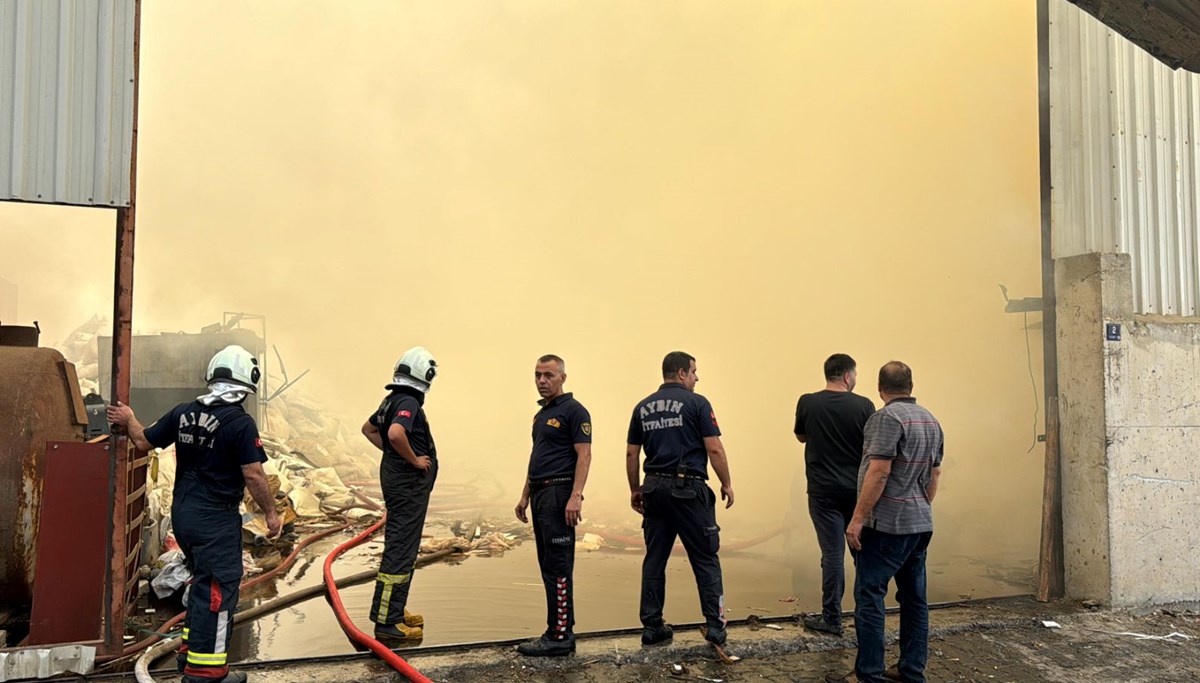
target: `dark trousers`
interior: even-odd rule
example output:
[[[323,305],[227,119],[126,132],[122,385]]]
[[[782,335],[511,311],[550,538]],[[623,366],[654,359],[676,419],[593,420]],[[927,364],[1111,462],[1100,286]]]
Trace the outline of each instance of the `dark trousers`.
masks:
[[[573,598],[573,570],[575,554],[575,528],[566,524],[565,512],[573,484],[570,480],[540,486],[531,484],[531,506],[533,527],[540,570],[546,593],[547,609],[547,628],[545,637],[564,641],[572,635],[574,623]]]
[[[677,536],[682,541],[696,580],[702,613],[709,631],[719,631],[725,628],[722,575],[718,556],[719,546],[719,529],[715,517],[715,495],[703,480],[688,479],[678,482],[671,478],[648,476],[642,487],[644,511],[643,527],[646,549],[642,570],[642,584],[640,618],[644,628],[655,628],[663,624],[663,608],[665,600],[665,569]]]
[[[384,455],[380,468],[381,483],[387,512],[384,547],[369,616],[372,622],[381,625],[392,625],[402,622],[412,579],[414,566],[418,553],[431,493],[436,479],[438,466],[435,460],[427,473],[423,473],[399,458]]]
[[[932,532],[903,535],[889,534],[865,527],[861,535],[861,548],[856,557],[855,597],[856,603],[855,622],[858,644],[855,672],[860,682],[883,683],[885,643],[885,612],[884,601],[890,581],[894,578],[896,585],[896,597],[900,607],[900,672],[905,683],[925,683],[924,672],[928,656],[928,606],[926,592],[926,558]]]
[[[243,571],[242,556],[241,519],[236,504],[218,504],[205,500],[193,492],[180,492],[173,505],[172,516],[173,531],[192,573],[181,652],[185,657],[184,682],[209,681],[223,678],[228,673],[227,654]]]
[[[841,495],[828,495],[808,494],[809,514],[813,523],[821,553],[822,589],[822,617],[827,622],[840,624],[842,598],[845,590],[844,556],[846,547],[845,532],[852,518],[856,503],[856,493],[852,491]]]

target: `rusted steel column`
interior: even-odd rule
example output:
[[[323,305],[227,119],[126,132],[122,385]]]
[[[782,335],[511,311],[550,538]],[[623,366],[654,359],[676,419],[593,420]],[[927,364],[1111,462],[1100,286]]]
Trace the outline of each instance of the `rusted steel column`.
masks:
[[[1053,242],[1050,131],[1051,122],[1049,42],[1049,0],[1038,0],[1036,9],[1038,66],[1039,106],[1041,236],[1043,323],[1043,347],[1045,414],[1046,418],[1043,504],[1040,547],[1037,577],[1037,599],[1043,602],[1061,598],[1065,592],[1061,479],[1061,446],[1059,437],[1056,293]]]
[[[129,206],[117,209],[114,290],[111,401],[129,404],[131,379],[131,352],[136,208],[136,188],[141,0],[136,0],[134,13],[132,145],[130,163]],[[128,551],[127,502],[129,475],[130,442],[127,435],[115,435],[111,445],[113,450],[109,481],[112,493],[112,505],[109,526],[109,562],[106,574],[108,591],[104,619],[104,640],[106,654],[119,654],[123,647],[127,574],[125,560]]]

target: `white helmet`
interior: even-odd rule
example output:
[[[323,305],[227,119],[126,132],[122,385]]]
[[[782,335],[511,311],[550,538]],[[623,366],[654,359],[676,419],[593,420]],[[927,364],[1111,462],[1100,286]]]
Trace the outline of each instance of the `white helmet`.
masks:
[[[257,358],[242,347],[237,345],[230,345],[214,355],[209,364],[206,374],[206,382],[210,384],[215,381],[225,381],[240,385],[256,393],[256,386],[261,376]]]
[[[437,363],[429,351],[422,347],[418,346],[409,349],[402,354],[394,368],[393,382],[387,386],[391,388],[396,385],[410,386],[424,392],[428,390],[437,373]]]

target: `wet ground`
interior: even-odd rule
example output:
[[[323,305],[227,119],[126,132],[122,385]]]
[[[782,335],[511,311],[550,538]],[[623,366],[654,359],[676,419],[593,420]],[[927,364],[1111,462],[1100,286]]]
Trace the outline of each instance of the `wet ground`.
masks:
[[[417,571],[409,607],[423,614],[427,623],[424,647],[535,636],[544,629],[545,603],[532,539],[500,557],[472,557],[458,564],[439,564]],[[784,559],[784,539],[778,537],[742,551],[722,551],[727,610],[732,620],[755,614],[770,617],[819,610],[819,559],[814,550],[800,567],[790,567]],[[353,653],[324,599],[313,599],[236,629],[230,651],[235,661],[256,661]],[[577,552],[575,595],[579,633],[636,627],[641,553],[612,550]],[[930,601],[955,601],[963,598],[1027,593],[1032,590],[1032,559],[1003,562],[940,556],[932,552],[930,568]],[[343,537],[316,543],[276,585],[243,596],[243,607],[320,582],[323,558]],[[667,619],[677,622],[699,621],[700,617],[693,577],[684,555],[674,557],[668,567]],[[336,573],[341,576],[376,568],[381,545],[377,542],[356,548],[338,561]],[[371,631],[367,617],[372,589],[371,583],[343,589],[342,597],[351,615],[362,630]],[[448,535],[452,517],[432,521],[427,533]],[[589,529],[600,534],[624,533],[636,535],[637,531],[604,529],[595,524]],[[739,539],[726,535],[722,543],[733,548]],[[853,607],[848,595],[844,608]]]
[[[1040,604],[1026,597],[978,602],[932,611],[928,680],[934,683],[955,681],[1022,683],[1036,681],[1059,683],[1079,681],[1147,683],[1200,680],[1200,614],[1195,605],[1144,614],[1093,612],[1072,603]],[[820,681],[829,673],[847,674],[852,668],[854,655],[853,628],[844,640],[807,632],[793,622],[778,621],[779,630],[741,625],[730,628],[729,653],[743,657],[736,664],[723,664],[692,629],[682,630],[670,646],[642,649],[635,633],[581,638],[576,655],[555,660],[528,660],[515,655],[510,643],[464,648],[430,648],[401,651],[411,664],[434,681],[625,683],[637,681]],[[256,683],[329,682],[389,683],[404,680],[373,658],[357,656],[336,661],[243,665]],[[889,616],[889,637],[894,640],[897,621]],[[1041,622],[1053,618],[1062,628],[1046,628]],[[898,656],[892,644],[890,658]]]

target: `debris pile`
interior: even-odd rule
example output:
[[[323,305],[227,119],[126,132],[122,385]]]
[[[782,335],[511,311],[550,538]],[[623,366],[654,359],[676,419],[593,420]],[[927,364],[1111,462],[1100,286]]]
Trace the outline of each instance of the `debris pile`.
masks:
[[[341,481],[359,481],[377,478],[377,457],[367,442],[355,430],[351,431],[316,400],[304,395],[301,387],[293,387],[267,401],[260,397],[260,403],[266,404],[259,425],[269,457],[287,456],[302,461],[317,469],[333,468]],[[75,365],[82,395],[99,394],[98,337],[110,332],[110,322],[99,316],[95,316],[67,336],[57,347],[67,360]],[[159,416],[141,415],[142,422],[148,424]],[[272,376],[273,386],[282,386],[280,379]]]

